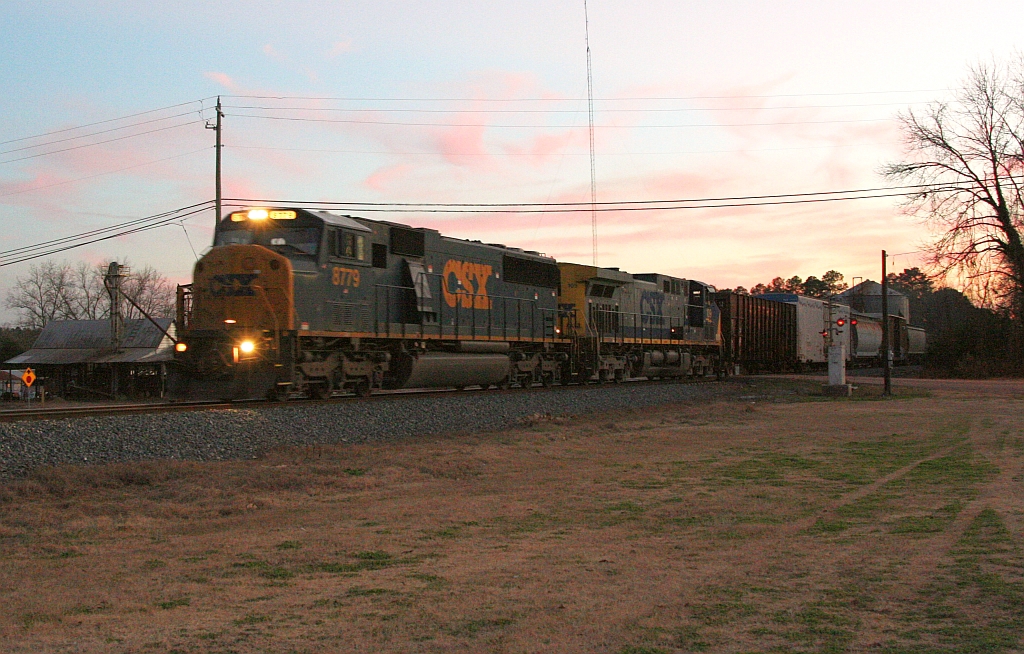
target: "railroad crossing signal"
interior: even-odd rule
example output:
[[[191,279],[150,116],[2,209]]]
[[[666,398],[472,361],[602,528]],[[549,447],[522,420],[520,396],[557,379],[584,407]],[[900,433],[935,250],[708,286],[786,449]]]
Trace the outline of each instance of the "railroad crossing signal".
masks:
[[[31,368],[27,368],[22,375],[21,378],[26,387],[31,387],[37,377],[33,370]]]

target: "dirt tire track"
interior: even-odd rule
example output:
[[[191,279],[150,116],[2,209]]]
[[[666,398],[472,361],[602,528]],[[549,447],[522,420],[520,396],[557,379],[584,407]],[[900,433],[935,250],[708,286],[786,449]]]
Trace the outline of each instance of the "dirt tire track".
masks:
[[[842,496],[834,501],[827,504],[813,514],[789,524],[784,531],[803,531],[813,526],[818,520],[831,514],[837,510],[869,495],[877,491],[887,484],[903,477],[922,464],[931,461],[941,458],[964,446],[965,442],[959,442],[948,446],[885,475],[868,484]]]
[[[968,528],[985,508],[993,508],[1005,516],[1009,511],[1018,509],[1024,501],[1024,493],[1016,480],[1024,469],[1024,457],[1010,453],[1000,453],[998,457],[991,452],[982,452],[983,456],[1001,469],[996,478],[981,487],[976,497],[967,504],[941,533],[912,544],[903,552],[905,562],[900,567],[902,580],[923,580],[916,583],[900,583],[887,598],[884,609],[875,613],[879,618],[874,635],[868,628],[862,631],[857,643],[852,644],[854,650],[870,649],[880,644],[887,627],[892,627],[891,622],[907,604],[918,598],[925,584],[933,582],[940,567],[952,562],[951,553]]]

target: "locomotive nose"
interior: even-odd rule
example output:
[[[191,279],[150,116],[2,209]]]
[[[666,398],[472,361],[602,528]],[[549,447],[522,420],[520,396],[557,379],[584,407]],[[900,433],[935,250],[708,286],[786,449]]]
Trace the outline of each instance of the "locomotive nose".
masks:
[[[237,328],[248,330],[290,330],[294,321],[294,303],[291,263],[287,258],[260,245],[229,245],[214,248],[195,265],[191,330],[221,330]]]

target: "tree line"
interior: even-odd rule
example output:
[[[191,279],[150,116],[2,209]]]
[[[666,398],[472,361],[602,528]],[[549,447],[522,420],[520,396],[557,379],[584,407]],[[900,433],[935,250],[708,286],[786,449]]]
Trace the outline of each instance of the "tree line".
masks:
[[[52,320],[91,320],[107,318],[110,314],[110,299],[103,280],[109,264],[91,264],[87,262],[56,262],[48,260],[41,263],[31,265],[26,275],[17,277],[13,286],[6,295],[5,306],[18,312],[17,326],[25,330],[40,330]],[[136,268],[129,266],[129,271],[121,282],[121,292],[152,317],[170,317],[174,315],[176,288],[167,278],[150,265]],[[127,319],[142,318],[142,314],[129,302],[122,307],[123,316]]]

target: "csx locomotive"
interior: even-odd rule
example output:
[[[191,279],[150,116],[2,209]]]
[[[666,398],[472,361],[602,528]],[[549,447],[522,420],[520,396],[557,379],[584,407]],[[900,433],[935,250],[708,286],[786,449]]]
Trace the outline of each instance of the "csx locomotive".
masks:
[[[178,287],[178,339],[170,383],[171,395],[181,398],[287,398],[298,394],[322,398],[340,390],[365,395],[382,388],[494,386],[615,381],[634,376],[667,377],[703,376],[719,370],[720,318],[711,287],[699,282],[657,274],[632,275],[613,269],[557,262],[535,251],[446,237],[435,230],[299,208],[256,207],[230,213],[217,224],[214,245],[195,265],[192,285]]]

